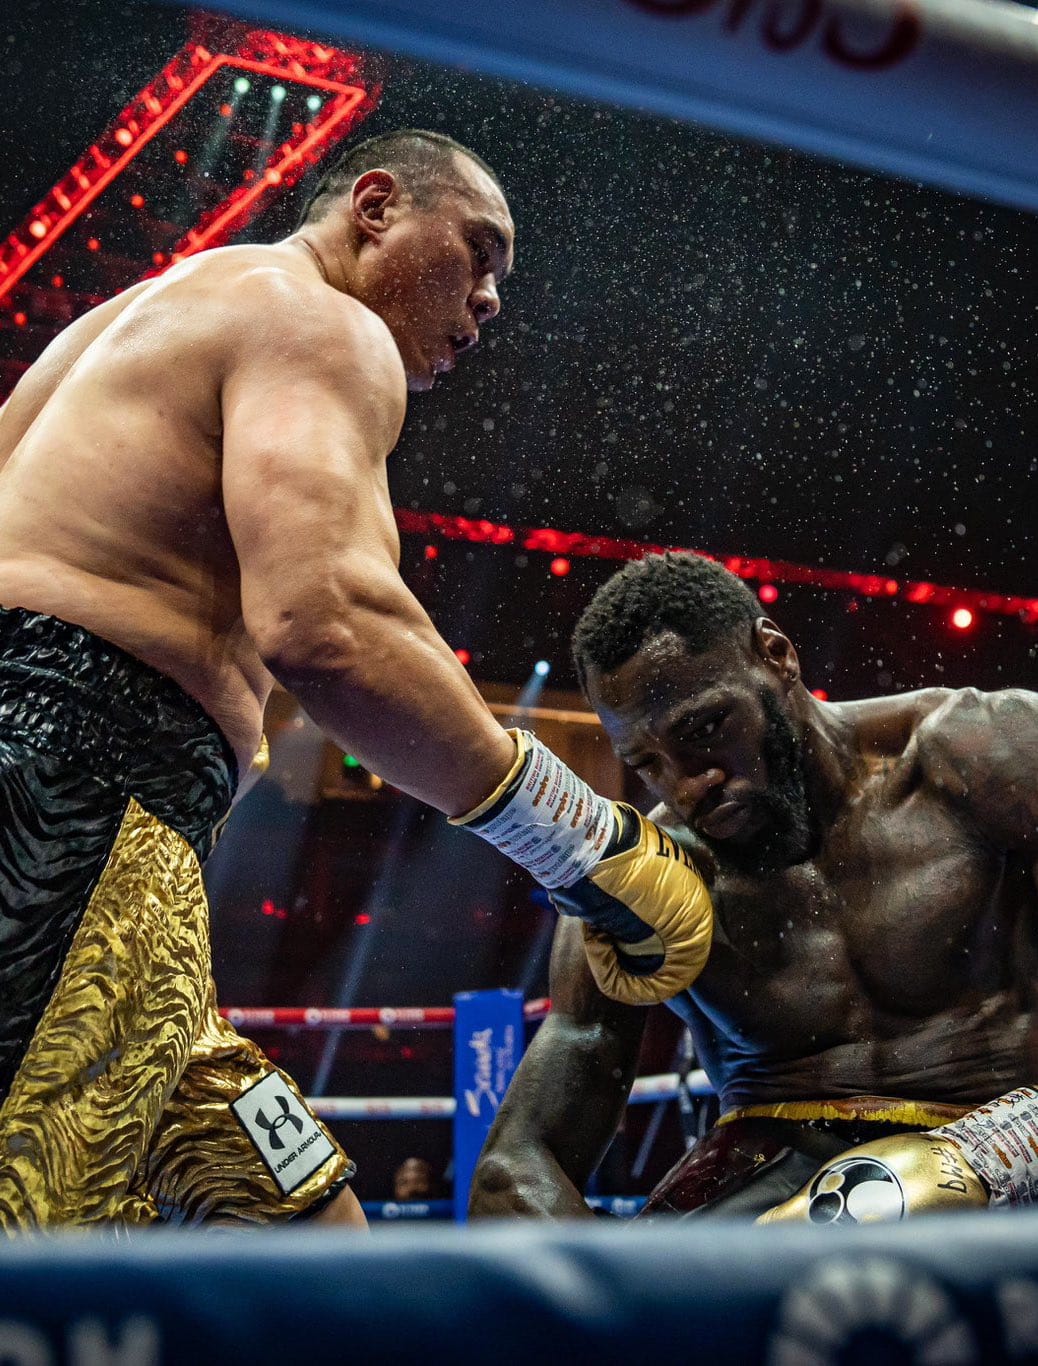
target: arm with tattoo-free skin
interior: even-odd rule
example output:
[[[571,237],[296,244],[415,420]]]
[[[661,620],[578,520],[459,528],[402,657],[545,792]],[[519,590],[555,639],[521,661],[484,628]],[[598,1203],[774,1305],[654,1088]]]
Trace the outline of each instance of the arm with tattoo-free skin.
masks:
[[[712,907],[704,883],[677,845],[633,810],[600,797],[531,734],[505,732],[398,572],[399,544],[384,465],[403,423],[407,387],[401,357],[385,324],[351,297],[317,285],[282,284],[272,272],[255,271],[240,288],[236,305],[249,314],[248,347],[231,349],[221,390],[224,510],[240,569],[241,611],[245,629],[266,669],[287,688],[328,736],[394,785],[459,821],[531,872],[566,911],[584,919],[586,952],[603,990],[618,1000],[650,1005],[688,987],[706,961],[712,932]]]
[[[474,1217],[581,1217],[590,1215],[581,1192],[603,1156],[622,1119],[635,1074],[646,1019],[645,1010],[608,1000],[597,988],[587,965],[578,922],[564,918],[558,925],[552,955],[550,978],[552,1009],[526,1053],[506,1095],[482,1153],[473,1178],[469,1213]]]
[[[244,624],[268,670],[295,696],[323,731],[394,785],[452,816],[480,802],[510,768],[516,746],[491,715],[471,680],[398,573],[399,543],[386,479],[385,462],[397,440],[406,405],[406,381],[399,355],[386,325],[355,301],[321,286],[283,288],[276,278],[258,273],[251,281],[249,344],[231,361],[223,387],[223,489],[227,518],[240,566]]]

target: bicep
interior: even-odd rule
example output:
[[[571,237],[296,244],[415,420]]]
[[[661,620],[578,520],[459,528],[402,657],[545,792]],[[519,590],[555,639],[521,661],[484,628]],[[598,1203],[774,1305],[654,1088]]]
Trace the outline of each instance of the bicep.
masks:
[[[223,498],[228,525],[241,568],[245,621],[258,602],[279,601],[291,613],[294,597],[309,600],[334,591],[336,576],[345,573],[351,560],[395,566],[396,536],[384,473],[384,461],[395,432],[385,409],[397,402],[390,383],[381,408],[377,406],[384,378],[355,363],[350,367],[340,348],[316,357],[292,343],[284,351],[248,355],[224,383],[221,398],[223,418]]]

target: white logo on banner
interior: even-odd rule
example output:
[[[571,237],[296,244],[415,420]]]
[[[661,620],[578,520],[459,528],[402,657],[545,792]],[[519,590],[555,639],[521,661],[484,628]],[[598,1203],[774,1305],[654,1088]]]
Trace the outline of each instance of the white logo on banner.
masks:
[[[515,1028],[508,1024],[503,1030],[503,1042],[495,1047],[493,1026],[472,1032],[468,1045],[473,1055],[473,1086],[464,1091],[466,1108],[473,1118],[480,1118],[483,1099],[487,1100],[493,1112],[497,1110],[515,1067]]]
[[[52,1346],[44,1330],[31,1323],[9,1319],[0,1320],[0,1361],[6,1366],[57,1366],[59,1361],[69,1366],[158,1366],[161,1356],[161,1340],[158,1324],[144,1316],[135,1316],[118,1323],[111,1333],[102,1321],[92,1318],[74,1320],[68,1323],[65,1354]]]
[[[481,1103],[484,1097],[488,1099],[492,1109],[496,1111],[500,1102],[493,1088],[493,1028],[489,1027],[485,1029],[474,1031],[469,1040],[469,1047],[472,1051],[474,1071],[473,1087],[465,1090],[464,1094],[467,1108],[472,1117],[479,1118],[481,1111]]]
[[[294,1191],[334,1153],[333,1145],[310,1112],[280,1074],[273,1071],[232,1104],[232,1109],[285,1195]]]
[[[778,1327],[769,1347],[767,1366],[833,1366],[846,1359],[846,1351],[857,1341],[868,1342],[876,1360],[881,1360],[886,1338],[888,1356],[906,1363],[917,1362],[932,1366],[979,1366],[981,1359],[971,1325],[957,1313],[948,1294],[930,1274],[880,1255],[859,1258],[839,1257],[816,1263],[795,1286],[787,1290],[780,1304]]]

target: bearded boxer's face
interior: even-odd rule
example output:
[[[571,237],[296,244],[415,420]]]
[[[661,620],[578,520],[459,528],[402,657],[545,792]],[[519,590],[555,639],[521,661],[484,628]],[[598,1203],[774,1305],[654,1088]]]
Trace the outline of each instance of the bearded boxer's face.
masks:
[[[370,239],[371,249],[366,253],[360,298],[385,320],[401,353],[410,389],[417,391],[431,389],[437,375],[453,370],[459,355],[479,343],[480,329],[500,313],[499,286],[512,268],[514,229],[506,201],[490,177],[468,157],[455,157],[457,180],[439,190],[426,204],[401,194],[385,208],[385,226]]]
[[[801,758],[801,744],[786,703],[787,692],[771,667],[743,644],[733,642],[700,654],[691,654],[679,637],[669,631],[647,642],[633,657],[611,673],[588,678],[589,694],[619,758],[638,772],[650,791],[684,820],[711,848],[722,867],[757,874],[775,871],[804,859],[814,841]],[[704,790],[701,780],[709,770],[720,770],[724,779]]]

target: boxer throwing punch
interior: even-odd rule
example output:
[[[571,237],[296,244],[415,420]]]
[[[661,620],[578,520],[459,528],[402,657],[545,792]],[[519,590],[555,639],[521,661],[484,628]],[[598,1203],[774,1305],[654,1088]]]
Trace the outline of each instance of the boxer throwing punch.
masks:
[[[207,911],[198,865],[261,743],[262,710],[275,678],[291,690],[326,733],[392,782],[499,845],[580,914],[602,988],[628,1000],[657,1000],[687,986],[705,959],[711,928],[709,896],[677,846],[639,817],[597,797],[532,737],[504,732],[399,575],[385,460],[399,437],[408,390],[428,390],[500,312],[499,287],[512,266],[513,222],[496,176],[476,155],[441,135],[406,129],[353,146],[323,179],[296,232],[277,245],[232,247],[200,255],[96,308],[61,334],[22,379],[0,413],[0,1228],[212,1219],[263,1221],[306,1214],[359,1223],[348,1161],[288,1080],[217,1017],[210,978]],[[297,1162],[269,1161],[264,1138],[290,1112],[301,1138]]]
[[[708,962],[693,985],[669,1002],[693,1031],[697,1053],[720,1097],[722,1117],[651,1194],[646,1212],[737,1215],[833,1222],[1030,1201],[1038,1163],[1038,1103],[1029,1088],[1038,1065],[1038,894],[1038,695],[1018,690],[989,694],[941,689],[839,704],[818,702],[803,684],[796,649],[741,582],[718,565],[692,556],[654,556],[624,569],[601,589],[577,626],[573,649],[583,684],[617,752],[663,805],[654,812],[712,868],[715,932]],[[474,1213],[585,1214],[580,1191],[613,1134],[634,1077],[645,1014],[605,998],[592,980],[567,923],[557,930],[550,988],[554,1006],[514,1078],[474,1178]]]

